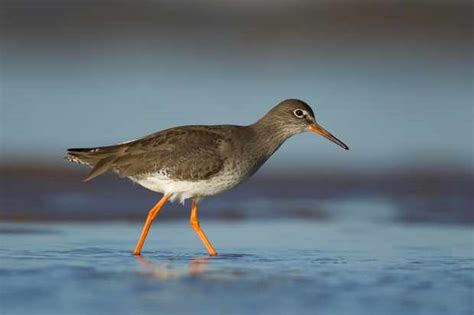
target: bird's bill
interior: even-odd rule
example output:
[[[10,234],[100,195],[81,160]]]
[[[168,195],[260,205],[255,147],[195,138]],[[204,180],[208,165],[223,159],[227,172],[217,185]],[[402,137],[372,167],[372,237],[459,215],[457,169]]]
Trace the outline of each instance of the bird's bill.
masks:
[[[346,150],[349,150],[349,147],[329,132],[319,125],[315,123],[309,125],[308,130],[309,130],[328,139]]]

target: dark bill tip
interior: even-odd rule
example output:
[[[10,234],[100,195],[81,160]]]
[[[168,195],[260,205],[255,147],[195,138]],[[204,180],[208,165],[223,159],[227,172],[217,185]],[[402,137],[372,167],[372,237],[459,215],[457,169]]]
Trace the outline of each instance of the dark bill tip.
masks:
[[[313,132],[326,138],[346,150],[349,150],[349,147],[344,143],[336,137],[322,127],[316,124],[311,124],[307,129]]]

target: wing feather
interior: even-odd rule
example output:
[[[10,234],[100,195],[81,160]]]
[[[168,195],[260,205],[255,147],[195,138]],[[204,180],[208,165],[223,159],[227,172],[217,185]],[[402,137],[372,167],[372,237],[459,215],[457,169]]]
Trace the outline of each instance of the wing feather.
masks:
[[[225,142],[230,140],[225,134],[198,127],[187,127],[185,131],[177,128],[147,137],[130,144],[123,154],[113,161],[113,168],[123,177],[147,175],[151,173],[165,173],[171,178],[182,180],[190,180],[194,181],[207,179],[219,172],[222,168],[226,158],[222,155],[221,145]]]

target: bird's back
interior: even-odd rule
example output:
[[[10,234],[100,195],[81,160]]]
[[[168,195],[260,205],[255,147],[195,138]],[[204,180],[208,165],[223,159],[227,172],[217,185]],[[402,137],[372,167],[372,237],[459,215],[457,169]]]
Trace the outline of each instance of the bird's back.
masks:
[[[69,149],[66,159],[72,162],[90,165],[93,169],[85,181],[90,180],[111,169],[118,173],[122,177],[137,177],[148,174],[157,173],[179,180],[202,180],[210,178],[222,169],[226,160],[230,158],[233,152],[238,152],[241,141],[235,139],[250,137],[247,127],[225,125],[217,126],[186,126],[167,129],[136,140],[111,146],[88,148]]]

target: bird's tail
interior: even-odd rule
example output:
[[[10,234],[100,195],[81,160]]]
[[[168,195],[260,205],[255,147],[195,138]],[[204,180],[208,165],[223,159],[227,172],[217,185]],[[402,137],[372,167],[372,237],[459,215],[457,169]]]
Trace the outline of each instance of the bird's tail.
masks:
[[[119,155],[119,151],[120,151],[118,146],[110,146],[108,147],[84,148],[72,148],[67,150],[67,154],[65,157],[65,159],[71,162],[90,166],[92,169],[88,176],[83,181],[89,181],[111,169],[113,165],[113,163]]]

